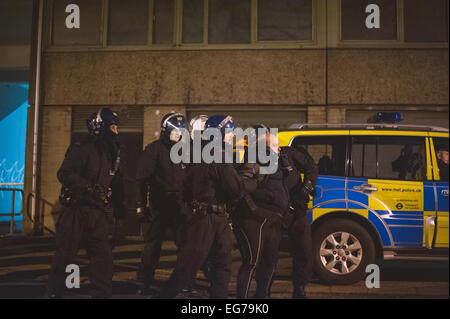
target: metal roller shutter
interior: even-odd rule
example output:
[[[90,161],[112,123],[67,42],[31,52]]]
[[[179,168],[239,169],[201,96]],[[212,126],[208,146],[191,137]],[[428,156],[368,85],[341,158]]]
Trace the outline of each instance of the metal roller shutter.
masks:
[[[119,114],[121,124],[120,127],[120,132],[143,132],[143,112],[144,108],[141,106],[111,106],[110,109]],[[86,132],[86,121],[92,113],[98,111],[99,107],[95,106],[75,106],[72,110],[72,132],[77,133],[82,133]]]

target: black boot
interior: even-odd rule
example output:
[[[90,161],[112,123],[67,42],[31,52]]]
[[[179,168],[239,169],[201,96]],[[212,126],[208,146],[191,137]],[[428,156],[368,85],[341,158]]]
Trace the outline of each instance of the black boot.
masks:
[[[293,297],[291,298],[296,299],[308,299],[305,291],[305,287],[303,286],[299,286],[298,288],[294,289]]]

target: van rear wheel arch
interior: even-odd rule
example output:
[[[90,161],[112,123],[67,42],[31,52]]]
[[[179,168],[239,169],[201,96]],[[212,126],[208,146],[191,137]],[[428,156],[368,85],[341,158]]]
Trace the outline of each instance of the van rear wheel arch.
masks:
[[[376,256],[377,260],[383,260],[383,246],[382,241],[378,232],[373,224],[368,220],[359,214],[349,211],[335,211],[323,215],[316,219],[312,224],[312,233],[314,234],[315,229],[323,223],[327,222],[331,219],[340,219],[338,220],[346,219],[351,220],[359,224],[365,228],[372,238],[374,242],[376,250]]]
[[[313,250],[313,268],[314,272],[321,282],[328,284],[336,284],[340,285],[353,284],[365,279],[365,270],[367,265],[375,263],[382,251],[380,242],[377,243],[376,236],[372,233],[377,230],[371,230],[369,225],[364,222],[364,218],[354,213],[344,212],[341,211],[325,215],[321,217],[314,223],[312,228]]]

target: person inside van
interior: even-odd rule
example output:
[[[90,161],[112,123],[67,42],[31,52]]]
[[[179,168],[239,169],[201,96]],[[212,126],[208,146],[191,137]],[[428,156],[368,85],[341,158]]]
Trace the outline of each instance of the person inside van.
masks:
[[[437,147],[437,155],[438,167],[440,175],[440,180],[443,181],[449,181],[449,150],[448,146],[444,145],[441,145]]]
[[[421,161],[419,153],[415,153],[413,149],[413,145],[407,145],[404,146],[399,157],[392,162],[392,170],[399,173],[398,179],[418,180],[417,173],[419,169],[422,165],[421,166]]]

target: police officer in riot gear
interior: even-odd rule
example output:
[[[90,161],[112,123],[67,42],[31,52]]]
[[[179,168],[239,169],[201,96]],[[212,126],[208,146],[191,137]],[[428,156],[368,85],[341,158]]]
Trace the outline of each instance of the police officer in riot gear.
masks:
[[[137,213],[141,220],[144,240],[144,249],[142,255],[142,265],[141,270],[143,277],[144,289],[140,292],[147,295],[150,291],[150,287],[154,279],[154,273],[160,257],[162,243],[167,230],[171,229],[176,235],[179,224],[181,193],[186,166],[182,163],[175,164],[171,161],[170,154],[171,147],[179,141],[183,130],[187,126],[184,116],[179,113],[169,113],[164,116],[161,122],[161,133],[160,138],[146,147],[139,161],[136,178],[137,186],[137,197],[136,201]]]
[[[206,115],[198,115],[191,119],[190,124],[190,134],[192,141],[196,135],[195,132],[199,132],[199,136],[200,138],[202,133],[205,129],[206,125],[206,121],[207,121],[209,117]]]
[[[249,195],[246,195],[237,208],[233,215],[234,232],[238,243],[242,258],[242,264],[239,270],[237,284],[237,298],[248,298],[249,291],[252,278],[256,273],[256,298],[264,298],[268,296],[272,277],[278,260],[280,243],[282,231],[281,222],[283,214],[289,207],[289,194],[284,182],[286,175],[278,162],[275,174],[260,175],[257,189]],[[258,141],[262,140],[267,153],[279,154],[279,149],[277,139],[274,135],[271,135],[268,128],[261,124],[253,127]],[[260,167],[264,166],[257,157]]]
[[[303,147],[282,147],[281,152],[280,161],[285,169],[289,171],[286,183],[290,194],[290,208],[284,216],[283,223],[288,232],[291,254],[293,258],[293,298],[298,299],[306,299],[305,286],[310,282],[312,275],[313,258],[312,252],[311,224],[308,218],[307,211],[307,205],[310,197],[313,193],[318,177],[319,170],[313,159]],[[300,174],[304,174],[303,181]]]
[[[206,163],[203,159],[201,163],[189,164],[184,187],[184,198],[186,205],[183,211],[183,221],[179,241],[176,266],[166,286],[158,297],[163,298],[174,298],[189,282],[209,257],[211,264],[210,278],[211,282],[210,293],[210,298],[228,298],[228,288],[231,272],[231,253],[232,249],[231,232],[228,216],[229,210],[228,205],[233,201],[241,197],[256,187],[256,181],[251,178],[242,179],[237,173],[232,164],[218,163]],[[223,143],[232,142],[232,130],[234,126],[231,116],[211,116],[206,123],[206,129],[215,128],[220,130]]]
[[[112,251],[108,237],[111,214],[117,217],[123,217],[125,212],[123,201],[123,185],[122,176],[120,172],[121,162],[120,148],[117,139],[119,120],[118,115],[107,108],[102,108],[90,116],[87,122],[89,137],[86,141],[72,144],[67,151],[65,158],[57,174],[58,179],[62,185],[60,199],[63,209],[56,225],[56,249],[49,277],[48,292],[50,298],[58,298],[62,297],[67,274],[65,273],[67,265],[75,263],[75,259],[81,242],[85,242],[88,255],[90,259],[89,274],[91,285],[90,295],[95,298],[109,298],[112,294],[112,284],[113,266]]]

